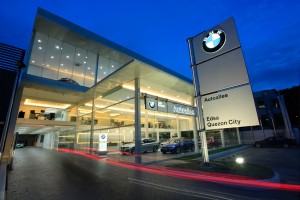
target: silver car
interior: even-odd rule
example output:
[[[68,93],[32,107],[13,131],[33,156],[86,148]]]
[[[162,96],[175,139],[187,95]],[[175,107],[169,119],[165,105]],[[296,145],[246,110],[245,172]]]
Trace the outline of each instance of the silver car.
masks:
[[[159,147],[158,141],[157,143],[154,139],[146,138],[144,139],[142,139],[142,144],[141,146],[142,152],[152,151],[153,152],[157,152]],[[131,153],[134,154],[135,150],[135,143],[128,143],[130,144],[121,145],[120,150],[121,152],[125,154],[125,152]]]

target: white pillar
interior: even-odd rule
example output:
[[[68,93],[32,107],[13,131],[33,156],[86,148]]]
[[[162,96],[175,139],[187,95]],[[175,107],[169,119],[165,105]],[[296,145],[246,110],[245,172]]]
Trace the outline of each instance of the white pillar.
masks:
[[[180,128],[179,116],[177,114],[176,118],[176,122],[177,132],[177,136],[180,137],[181,137]]]
[[[225,145],[224,134],[224,130],[220,130],[220,134],[222,146],[224,149]]]
[[[239,129],[237,126],[236,130],[237,132],[238,144],[241,144],[240,134]]]
[[[145,130],[145,137],[149,138],[149,134],[148,119],[148,110],[145,110],[145,122],[144,126]]]
[[[135,81],[135,136],[134,134],[135,142],[135,154],[141,155],[139,154],[143,153],[141,151],[141,123],[140,102],[140,79],[136,78]],[[142,161],[140,156],[136,156],[135,158],[135,162],[137,163],[141,163]]]
[[[202,131],[200,132],[201,136],[201,145],[202,153],[203,161],[204,163],[208,163],[209,161],[208,151],[206,137],[206,132],[204,131]]]
[[[195,153],[199,153],[199,137],[197,129],[197,126],[196,117],[193,117],[193,125],[194,139],[195,149]]]

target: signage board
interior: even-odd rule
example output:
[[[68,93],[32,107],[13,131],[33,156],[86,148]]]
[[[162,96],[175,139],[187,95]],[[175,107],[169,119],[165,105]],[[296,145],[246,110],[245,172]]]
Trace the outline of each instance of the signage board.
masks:
[[[107,150],[107,134],[104,133],[100,133],[99,136],[99,151],[102,152],[106,152]]]
[[[197,116],[196,108],[189,106],[179,104],[171,103],[173,102],[168,102],[146,97],[145,100],[145,109],[149,110],[153,110],[161,112],[177,114],[191,116]]]
[[[145,109],[149,110],[153,110],[157,111],[158,110],[157,101],[155,98],[150,98],[146,97],[145,100]]]
[[[191,116],[196,116],[196,112],[197,113],[195,108],[194,107],[186,106],[178,104],[173,104],[175,103],[168,102],[168,113],[172,113],[177,114]]]
[[[168,112],[168,108],[167,103],[166,101],[162,101],[158,100],[157,103],[157,110],[161,112],[166,112],[167,113]]]
[[[236,86],[244,84],[249,82],[248,74],[246,68],[243,55],[241,47],[234,50],[198,65],[197,66],[198,78],[200,87],[200,91],[201,95],[203,95],[217,91]]]
[[[237,127],[250,126],[254,126],[259,125],[257,114],[252,92],[250,85],[246,85],[244,86],[228,90],[207,95],[201,97],[201,99],[203,110],[203,116],[205,124],[205,129],[208,130],[220,129]]]

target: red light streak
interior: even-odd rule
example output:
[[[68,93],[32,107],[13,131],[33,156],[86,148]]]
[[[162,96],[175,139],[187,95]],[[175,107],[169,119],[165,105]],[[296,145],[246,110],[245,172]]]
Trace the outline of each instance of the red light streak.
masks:
[[[195,171],[178,169],[166,167],[162,167],[146,166],[146,165],[121,162],[106,159],[93,155],[84,153],[79,151],[61,148],[57,148],[57,150],[64,152],[82,156],[88,158],[106,163],[112,165],[129,169],[137,170],[145,172],[157,174],[186,179],[219,183],[243,186],[254,187],[258,187],[270,189],[277,189],[284,190],[300,192],[300,185],[286,184],[267,182],[261,180],[257,180],[246,177],[241,176],[216,173],[197,172]]]

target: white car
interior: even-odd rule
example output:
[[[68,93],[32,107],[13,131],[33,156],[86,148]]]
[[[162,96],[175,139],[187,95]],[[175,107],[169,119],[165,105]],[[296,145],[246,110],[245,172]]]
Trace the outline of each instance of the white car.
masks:
[[[24,143],[17,143],[16,146],[16,148],[23,148],[24,147]]]
[[[141,146],[142,152],[152,151],[153,152],[157,152],[159,147],[158,141],[157,143],[154,139],[146,138],[144,139],[142,139],[142,144]],[[122,153],[128,152],[133,154],[135,151],[135,143],[131,143],[127,144],[121,145],[120,150]]]

